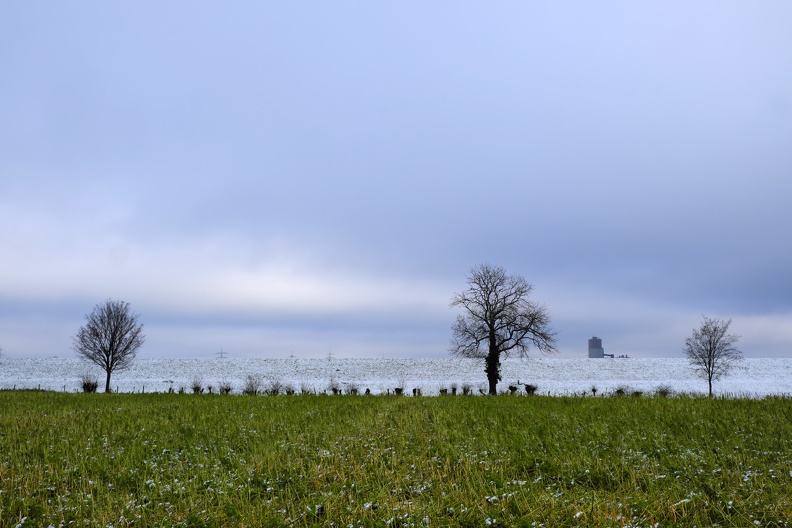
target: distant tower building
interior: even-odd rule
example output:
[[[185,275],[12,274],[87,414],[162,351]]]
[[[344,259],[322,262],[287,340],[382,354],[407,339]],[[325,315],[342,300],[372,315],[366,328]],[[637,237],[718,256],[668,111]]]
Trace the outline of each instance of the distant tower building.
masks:
[[[588,358],[604,358],[605,354],[602,345],[602,339],[595,337],[593,337],[588,340]]]

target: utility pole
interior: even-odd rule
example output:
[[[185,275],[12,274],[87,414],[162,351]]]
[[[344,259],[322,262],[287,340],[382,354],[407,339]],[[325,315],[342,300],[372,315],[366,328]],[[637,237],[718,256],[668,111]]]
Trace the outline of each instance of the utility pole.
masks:
[[[221,350],[215,354],[219,356],[217,357],[220,359],[225,359],[227,354],[226,351],[225,353],[221,347]]]

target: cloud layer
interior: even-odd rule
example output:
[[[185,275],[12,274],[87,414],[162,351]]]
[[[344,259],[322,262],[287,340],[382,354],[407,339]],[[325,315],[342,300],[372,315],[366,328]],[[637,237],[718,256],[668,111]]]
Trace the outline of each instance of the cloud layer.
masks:
[[[675,356],[703,314],[731,319],[748,356],[778,356],[792,353],[792,247],[786,241],[792,192],[792,120],[791,7],[780,1],[751,6],[657,2],[638,6],[540,6],[517,2],[485,7],[474,4],[329,4],[308,9],[284,5],[139,2],[132,6],[87,2],[76,5],[2,5],[0,14],[0,210],[0,346],[13,355],[69,355],[70,337],[96,302],[123,297],[140,313],[149,335],[143,355],[205,356],[223,349],[240,356],[337,355],[445,356],[454,314],[447,304],[470,267],[485,261],[526,277],[553,317],[562,355],[585,355],[586,339],[597,334],[611,351],[633,355]]]

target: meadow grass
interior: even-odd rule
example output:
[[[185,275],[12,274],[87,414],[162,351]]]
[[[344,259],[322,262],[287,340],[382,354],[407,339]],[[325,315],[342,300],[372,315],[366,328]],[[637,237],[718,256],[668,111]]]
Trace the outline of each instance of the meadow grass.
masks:
[[[785,526],[792,518],[792,401],[783,398],[737,399],[618,397],[557,397],[235,396],[158,394],[76,394],[0,391],[0,526],[70,526],[656,526]]]

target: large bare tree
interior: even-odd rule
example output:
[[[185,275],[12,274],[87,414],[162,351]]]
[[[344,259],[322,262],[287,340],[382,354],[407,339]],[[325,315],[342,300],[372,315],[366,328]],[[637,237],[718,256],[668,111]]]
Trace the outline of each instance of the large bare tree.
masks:
[[[694,329],[692,335],[686,338],[685,345],[685,353],[690,363],[694,368],[708,383],[709,393],[712,397],[712,384],[730,371],[736,362],[742,359],[742,354],[735,346],[740,336],[727,334],[731,321],[714,319],[703,316],[704,320],[699,329]]]
[[[471,269],[468,278],[468,289],[453,296],[451,306],[463,309],[454,323],[450,351],[453,356],[484,359],[490,394],[497,394],[497,384],[500,379],[500,358],[516,354],[523,358],[532,346],[544,353],[555,352],[555,334],[549,327],[550,319],[545,307],[528,300],[533,288],[523,277],[507,275],[503,268],[483,264]]]
[[[138,323],[138,315],[131,313],[128,302],[108,300],[103,303],[96,305],[91,313],[86,316],[86,324],[81,327],[73,339],[73,348],[78,355],[104,369],[106,373],[105,392],[111,392],[110,380],[113,372],[127,368],[135,357],[138,349],[144,344],[143,325]]]

